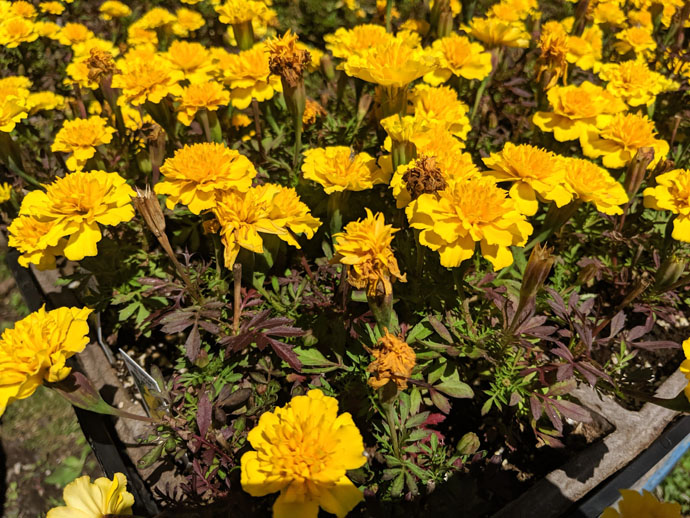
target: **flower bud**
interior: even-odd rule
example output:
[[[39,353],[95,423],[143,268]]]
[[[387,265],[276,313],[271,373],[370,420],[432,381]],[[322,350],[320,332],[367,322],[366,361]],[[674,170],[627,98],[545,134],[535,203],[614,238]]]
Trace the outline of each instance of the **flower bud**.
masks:
[[[673,255],[663,261],[656,274],[654,286],[653,288],[655,292],[662,293],[671,289],[673,285],[681,276],[685,272],[686,262],[680,259],[677,256]]]
[[[625,176],[624,187],[629,198],[632,199],[637,192],[645,177],[647,169],[654,158],[654,149],[651,147],[642,147],[637,150],[636,155],[629,165]]]
[[[555,258],[552,254],[553,249],[538,244],[533,248],[523,275],[523,278],[520,290],[520,303],[522,304],[523,299],[526,301],[535,297],[543,285],[553,265]]]
[[[320,61],[321,70],[325,77],[330,81],[334,80],[336,75],[335,70],[331,56],[328,54],[323,54]]]

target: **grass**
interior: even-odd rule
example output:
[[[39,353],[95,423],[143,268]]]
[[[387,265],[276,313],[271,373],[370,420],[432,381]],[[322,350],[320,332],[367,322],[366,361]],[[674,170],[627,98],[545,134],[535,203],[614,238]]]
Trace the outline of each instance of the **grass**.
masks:
[[[661,499],[668,502],[677,502],[681,504],[683,516],[690,514],[690,451],[684,455],[671,472],[662,482],[656,490],[656,495]]]

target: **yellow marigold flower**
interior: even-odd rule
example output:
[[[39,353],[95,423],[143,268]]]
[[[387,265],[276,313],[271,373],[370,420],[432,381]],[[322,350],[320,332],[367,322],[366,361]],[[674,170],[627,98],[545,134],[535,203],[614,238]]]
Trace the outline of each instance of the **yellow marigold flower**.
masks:
[[[9,76],[4,78],[0,78],[0,89],[3,93],[8,92],[12,90],[18,91],[20,89],[28,89],[33,85],[30,79],[24,76],[18,75],[20,76]]]
[[[251,125],[252,121],[250,117],[245,114],[239,113],[234,113],[232,117],[231,122],[232,126],[236,129],[242,128]]]
[[[47,37],[54,40],[58,39],[61,28],[59,25],[53,22],[38,21],[34,23],[33,28],[35,33],[40,37]]]
[[[147,30],[153,30],[172,26],[176,21],[175,16],[166,9],[159,7],[154,7],[145,13],[137,22],[141,27]]]
[[[34,24],[29,20],[19,17],[14,17],[5,20],[0,23],[0,45],[10,48],[17,48],[21,43],[34,41],[38,38],[38,34],[34,30]]]
[[[651,104],[659,94],[679,88],[679,84],[650,69],[643,60],[632,60],[620,63],[611,63],[602,65],[598,75],[607,82],[606,89],[621,99],[631,106],[639,106]]]
[[[155,49],[158,44],[158,38],[155,30],[146,29],[137,22],[135,22],[128,27],[128,35],[127,42],[130,47],[136,47],[145,45]]]
[[[99,225],[111,226],[131,220],[134,216],[134,209],[131,202],[134,192],[118,174],[101,171],[71,173],[46,186],[46,191],[36,190],[26,195],[22,202],[19,214],[31,216],[41,221],[50,221],[54,223],[46,238],[48,246],[56,246],[62,237],[70,237],[64,248],[64,255],[70,260],[77,261],[89,256],[97,256],[97,244],[102,237]]]
[[[338,403],[336,399],[325,395],[317,388],[302,396],[295,396],[287,405],[261,415],[258,425],[249,432],[248,441],[255,450],[244,453],[241,459],[241,487],[252,496],[262,496],[281,491],[273,506],[273,518],[316,518],[320,507],[339,518],[344,518],[363,498],[361,491],[347,478],[346,472],[360,467],[366,463],[363,440],[349,413],[338,414]]]
[[[187,37],[191,31],[193,32],[204,26],[205,21],[202,15],[196,11],[185,8],[178,8],[175,13],[176,21],[173,25],[172,29],[174,34],[180,37]]]
[[[428,148],[419,152],[419,158],[397,168],[390,182],[390,186],[396,199],[396,208],[404,208],[413,200],[426,193],[431,194],[445,189],[449,183],[466,179],[478,175],[478,170],[472,161],[471,155],[458,151],[443,153]]]
[[[32,93],[28,96],[26,104],[29,111],[32,114],[38,111],[45,110],[53,110],[57,109],[61,110],[66,107],[66,98],[51,91],[44,91],[42,92],[38,92]]]
[[[404,21],[400,26],[400,30],[415,32],[423,36],[428,33],[430,28],[430,24],[426,20],[410,18]]]
[[[533,229],[519,209],[516,201],[508,196],[506,191],[498,187],[492,178],[484,177],[474,177],[469,179],[451,182],[445,190],[432,194],[423,194],[406,207],[406,213],[411,227],[420,230],[419,243],[439,253],[441,265],[448,267],[457,267],[463,261],[472,257],[475,249],[476,241],[480,242],[482,255],[491,262],[495,270],[508,266],[514,261],[509,246],[523,246]]]
[[[8,133],[13,131],[17,123],[28,116],[27,98],[29,94],[28,90],[21,88],[7,88],[0,87],[0,132]]]
[[[237,151],[230,149],[219,143],[200,143],[187,145],[176,151],[174,156],[166,160],[160,169],[165,178],[155,185],[154,189],[157,194],[167,195],[166,206],[172,210],[178,202],[187,206],[195,215],[215,207],[217,201],[224,192],[233,191],[246,192],[251,186],[252,181],[257,173],[252,163]]]
[[[315,123],[317,118],[326,115],[326,111],[318,102],[308,98],[306,100],[304,114],[303,112],[302,120],[304,125],[310,125]]]
[[[40,11],[48,14],[59,15],[65,10],[64,6],[60,3],[56,1],[48,1],[44,2],[40,2],[39,7]]]
[[[578,139],[584,135],[587,131],[602,128],[610,121],[614,113],[625,111],[626,107],[622,101],[604,89],[586,81],[578,86],[571,85],[562,87],[558,86],[548,89],[547,96],[552,108],[551,112],[536,112],[533,117],[533,123],[545,132],[553,132],[556,139],[561,142]]]
[[[644,489],[642,494],[634,490],[621,489],[620,491],[622,498],[617,505],[617,510],[613,507],[607,507],[601,516],[601,518],[682,518],[681,509],[681,505],[675,502],[671,503],[661,502],[651,493]]]
[[[214,68],[208,49],[199,43],[176,40],[170,46],[165,56],[170,63],[172,69],[183,73],[183,78],[189,80],[191,84],[207,81],[211,72]]]
[[[56,135],[50,150],[57,152],[73,153],[66,161],[67,167],[72,171],[77,171],[82,169],[88,160],[94,156],[96,151],[96,146],[109,143],[116,129],[107,126],[107,120],[98,116],[93,116],[87,119],[81,119],[67,120]]]
[[[15,16],[23,18],[29,20],[33,20],[37,15],[36,9],[30,2],[23,0],[14,0],[11,4],[9,11],[9,14]]]
[[[618,41],[613,45],[615,50],[620,54],[625,54],[632,50],[638,56],[647,58],[651,56],[656,49],[657,44],[653,37],[650,29],[645,27],[635,26],[618,32],[615,36]]]
[[[567,54],[569,49],[568,44],[568,36],[559,30],[551,30],[546,26],[544,26],[539,40],[540,55],[537,61],[537,68],[538,70],[537,81],[541,80],[542,76],[545,77],[543,89],[548,90],[557,84],[559,78],[563,78],[564,85],[567,81],[567,71],[568,67]]]
[[[609,24],[615,27],[625,24],[627,18],[620,5],[615,1],[603,1],[598,2],[591,13],[594,23],[599,24]]]
[[[597,67],[602,58],[603,40],[603,33],[601,29],[597,24],[589,27],[585,28],[581,36],[568,35],[568,51],[567,58],[568,62],[576,65],[584,70],[589,70]]]
[[[380,213],[374,214],[366,207],[366,218],[348,223],[342,232],[333,235],[335,252],[333,260],[348,266],[348,282],[357,289],[366,289],[368,297],[375,297],[381,294],[388,295],[392,293],[392,283],[398,280],[406,283],[406,276],[401,274],[391,246],[393,235],[399,230],[385,224],[384,215]]]
[[[392,40],[378,44],[366,50],[360,54],[354,54],[350,56],[344,66],[345,72],[349,75],[365,81],[387,87],[402,88],[432,70],[435,65],[435,58],[423,49],[418,47],[412,47],[404,40],[397,38]]]
[[[372,188],[374,185],[388,182],[390,175],[378,168],[375,158],[366,153],[355,154],[349,147],[340,146],[308,149],[304,154],[304,162],[302,166],[303,178],[317,182],[322,186],[326,194],[343,191],[360,191]]]
[[[310,239],[320,224],[318,219],[311,217],[308,207],[300,201],[294,190],[273,184],[266,184],[250,189],[246,192],[227,191],[221,196],[213,210],[221,226],[221,235],[225,250],[225,266],[231,268],[235,261],[241,247],[256,253],[263,253],[263,241],[259,233],[273,234],[292,245],[300,247],[290,232],[305,233]]]
[[[231,105],[238,109],[246,109],[251,103],[254,97],[260,102],[271,99],[276,92],[282,92],[282,87],[280,77],[271,74],[269,66],[269,58],[265,44],[260,43],[248,50],[242,51],[236,54],[217,54],[218,61],[216,69],[220,71],[223,82],[231,89],[230,93]]]
[[[68,23],[61,29],[58,40],[62,45],[71,46],[77,43],[83,42],[91,38],[95,38],[95,34],[84,25],[79,23]]]
[[[113,74],[112,87],[122,89],[122,94],[127,102],[137,106],[149,101],[155,105],[168,95],[180,96],[183,88],[178,84],[184,77],[184,73],[173,68],[168,61],[156,55],[149,60],[137,59],[123,59],[118,63],[119,73]]]
[[[468,114],[469,110],[468,106],[457,98],[457,92],[448,86],[432,87],[424,84],[420,84],[415,87],[410,96],[415,118],[427,122],[430,127],[436,125],[442,126],[459,139],[465,139],[471,129]]]
[[[62,255],[67,239],[59,239],[51,245],[48,240],[55,225],[54,220],[42,221],[31,216],[21,215],[13,220],[8,229],[9,236],[8,244],[19,251],[18,263],[22,266],[28,268],[30,264],[34,264],[38,270],[55,269],[56,256]]]
[[[346,60],[352,55],[364,53],[369,48],[374,47],[395,39],[383,26],[371,24],[362,24],[350,29],[342,27],[337,29],[335,33],[325,35],[326,48],[331,51],[334,57]]]
[[[538,3],[533,0],[503,0],[497,4],[495,4],[488,10],[488,16],[497,18],[509,22],[513,22],[523,20],[532,15],[537,14],[538,10]]]
[[[215,7],[216,12],[219,14],[219,22],[230,25],[236,25],[257,20],[269,24],[274,21],[276,17],[276,13],[265,4],[267,3],[260,0],[228,0],[223,4]]]
[[[111,58],[119,54],[119,49],[110,41],[95,37],[86,40],[82,42],[76,43],[72,46],[75,60],[85,60],[91,57],[92,52],[102,56],[105,54],[109,54]]]
[[[570,203],[572,194],[565,184],[565,172],[561,158],[553,153],[537,147],[525,144],[517,145],[507,142],[502,151],[492,154],[483,160],[490,171],[484,173],[499,182],[506,181],[514,182],[509,192],[511,197],[515,200],[520,211],[526,215],[534,215],[538,208],[538,197],[544,200],[553,201],[558,208]]]
[[[191,124],[198,110],[203,109],[210,111],[216,111],[219,107],[228,105],[230,101],[230,94],[218,82],[210,81],[212,82],[194,83],[184,89],[179,103],[177,115],[178,120],[187,126]]]
[[[668,210],[677,215],[674,220],[672,237],[677,240],[690,243],[690,170],[676,169],[655,177],[657,186],[646,188],[643,193],[645,207],[657,210]]]
[[[2,182],[4,183],[0,183],[0,204],[10,200],[13,190],[12,185],[6,182]]]
[[[396,144],[414,147],[427,142],[426,133],[430,130],[429,121],[413,116],[405,116],[393,115],[381,120],[381,127],[386,131],[387,137],[384,142],[384,150],[391,151]]]
[[[685,358],[679,367],[680,371],[684,373],[688,382],[684,390],[687,399],[690,401],[690,338],[684,341],[682,345]]]
[[[63,491],[63,499],[66,505],[54,508],[48,511],[46,518],[102,518],[106,516],[116,516],[131,515],[134,502],[134,496],[127,491],[127,479],[123,473],[115,473],[113,480],[104,477],[96,479],[92,484],[89,476],[83,476],[76,479],[65,487]]]
[[[48,312],[44,306],[16,323],[13,328],[6,329],[0,337],[0,405],[0,416],[4,413],[9,403],[31,396],[43,382],[55,383],[70,375],[71,368],[66,366],[66,360],[75,354],[82,351],[89,342],[88,334],[89,330],[87,319],[92,310],[85,308],[70,308],[64,307]]]
[[[480,40],[490,47],[496,47],[501,46],[527,48],[531,37],[526,31],[523,22],[506,22],[500,19],[492,17],[488,18],[482,18],[476,17],[471,21],[469,26],[464,26],[463,29],[470,35]]]
[[[442,84],[453,76],[459,76],[469,79],[483,80],[492,71],[491,55],[478,43],[470,42],[467,37],[456,34],[453,34],[447,37],[435,40],[432,45],[432,50],[437,60],[437,67],[432,71],[424,75],[424,81],[435,86]]]
[[[103,2],[99,8],[99,12],[101,13],[100,17],[105,20],[108,20],[130,16],[132,13],[131,9],[125,4],[119,1],[115,0],[107,0]]]
[[[565,178],[570,190],[574,193],[575,197],[585,202],[594,203],[598,211],[610,215],[622,214],[623,212],[620,206],[628,202],[628,197],[623,186],[612,177],[609,172],[597,165],[587,160],[576,158],[564,158],[566,174]]]
[[[588,131],[585,137],[580,140],[584,155],[591,158],[603,157],[602,160],[605,167],[614,169],[626,166],[635,156],[640,147],[654,147],[655,156],[649,167],[653,167],[666,156],[670,148],[666,141],[657,139],[653,121],[644,116],[636,114],[616,114],[608,125],[599,132]]]
[[[369,351],[376,359],[367,367],[367,371],[373,374],[368,380],[368,384],[375,389],[381,388],[391,381],[395,383],[401,390],[407,388],[407,380],[411,377],[412,371],[416,364],[416,355],[413,349],[402,339],[388,332],[379,339],[374,349]]]
[[[82,58],[67,65],[66,70],[67,77],[64,82],[67,85],[71,85],[76,82],[81,88],[95,90],[99,88],[99,83],[90,77],[90,71],[85,59]]]

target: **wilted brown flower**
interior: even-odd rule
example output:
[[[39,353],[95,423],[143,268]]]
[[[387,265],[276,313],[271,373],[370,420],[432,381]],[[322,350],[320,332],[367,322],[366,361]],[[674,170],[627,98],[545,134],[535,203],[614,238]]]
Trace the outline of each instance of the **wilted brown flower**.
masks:
[[[103,77],[112,75],[117,69],[111,53],[97,48],[91,48],[90,55],[86,60],[86,65],[88,68],[88,80],[99,83]]]
[[[305,71],[311,63],[311,54],[306,50],[302,49],[297,46],[297,35],[288,30],[282,37],[278,37],[267,42],[267,47],[270,53],[269,62],[271,73],[280,76],[284,83],[293,88],[299,85],[302,80]]]
[[[373,374],[368,380],[368,384],[376,389],[384,386],[390,381],[395,382],[399,389],[403,389],[407,388],[407,381],[411,375],[416,363],[416,356],[414,350],[404,341],[400,338],[390,333],[386,332],[386,334],[378,340],[376,347],[370,351],[375,359],[366,370]]]
[[[404,174],[402,178],[410,195],[413,200],[426,193],[432,194],[438,191],[443,190],[447,187],[447,183],[443,175],[436,162],[436,158],[424,156],[416,160],[413,167],[407,170]]]

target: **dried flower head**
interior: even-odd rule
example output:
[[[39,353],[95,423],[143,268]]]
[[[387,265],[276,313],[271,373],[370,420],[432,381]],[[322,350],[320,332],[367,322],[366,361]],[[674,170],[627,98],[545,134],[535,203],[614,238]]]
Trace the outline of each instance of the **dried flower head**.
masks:
[[[372,375],[368,380],[368,384],[372,387],[376,389],[380,388],[390,382],[395,383],[400,390],[407,388],[407,380],[411,377],[412,371],[416,364],[416,356],[415,351],[401,338],[387,332],[384,336],[379,339],[374,349],[370,351],[375,358],[373,362],[369,365],[367,369]]]
[[[98,83],[104,77],[111,76],[117,70],[111,53],[97,48],[90,48],[90,55],[85,62],[88,69],[88,80]]]
[[[283,36],[272,39],[267,42],[267,49],[269,53],[269,66],[271,73],[280,76],[285,83],[291,87],[296,87],[303,79],[304,72],[311,64],[311,56],[309,52],[297,45],[298,36],[289,30]]]
[[[408,192],[413,201],[423,194],[432,194],[445,189],[447,185],[446,179],[437,165],[435,158],[423,156],[412,163],[412,167],[407,168],[403,174],[402,179]]]

